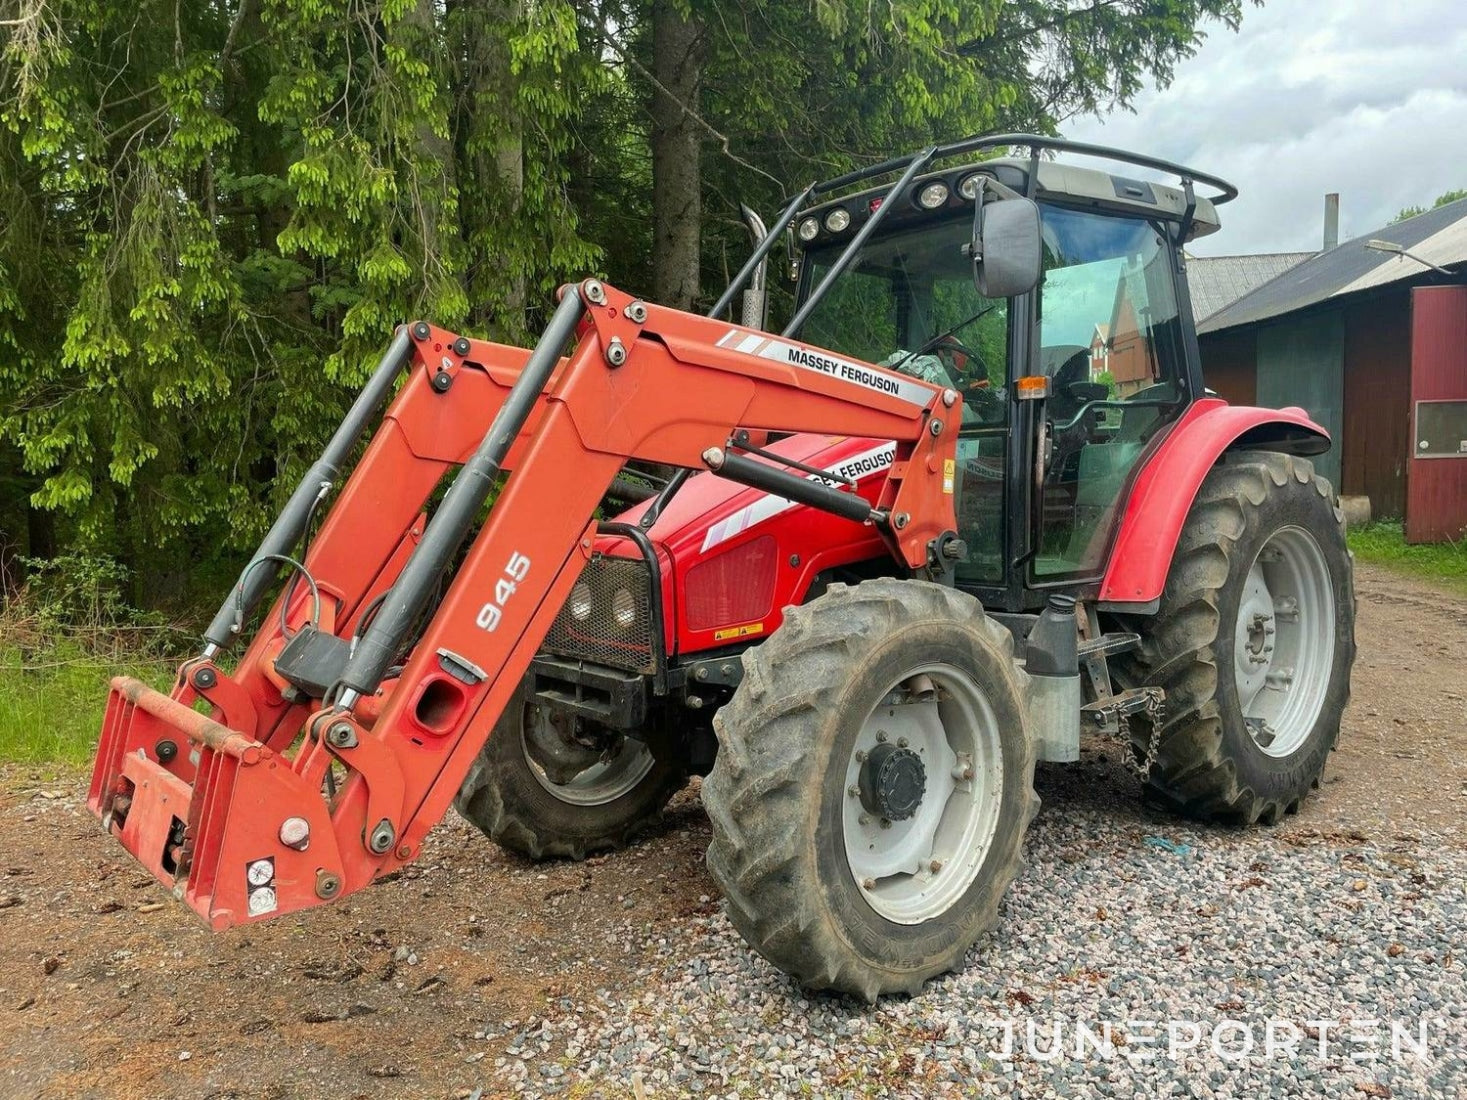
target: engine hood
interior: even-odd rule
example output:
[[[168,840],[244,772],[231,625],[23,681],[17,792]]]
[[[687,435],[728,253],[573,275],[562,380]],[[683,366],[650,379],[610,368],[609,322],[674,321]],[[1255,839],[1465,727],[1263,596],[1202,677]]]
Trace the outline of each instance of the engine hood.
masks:
[[[650,537],[680,559],[714,551],[725,542],[782,514],[805,507],[777,496],[741,486],[706,471],[689,478],[648,532]],[[802,432],[765,447],[768,452],[856,480],[860,494],[873,500],[896,450],[892,441]],[[617,517],[620,522],[637,523],[651,502],[642,502]],[[848,525],[853,536],[863,531],[863,524],[826,515],[826,521]]]

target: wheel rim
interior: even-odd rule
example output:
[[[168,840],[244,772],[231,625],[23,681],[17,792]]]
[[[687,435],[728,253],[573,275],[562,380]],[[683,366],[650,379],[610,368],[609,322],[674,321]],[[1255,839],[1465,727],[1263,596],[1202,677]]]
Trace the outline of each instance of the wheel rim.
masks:
[[[555,798],[568,804],[586,807],[603,805],[623,796],[637,787],[652,769],[655,759],[644,743],[623,736],[596,762],[577,774],[567,783],[554,783],[529,753],[522,734],[521,745],[527,765],[537,782]]]
[[[1316,538],[1303,528],[1291,526],[1278,529],[1263,546],[1248,573],[1240,603],[1234,645],[1237,688],[1246,727],[1257,748],[1276,759],[1290,756],[1307,740],[1324,705],[1334,661],[1335,610],[1329,569]]]
[[[899,924],[918,924],[945,913],[967,892],[985,861],[997,829],[1003,789],[1002,755],[997,719],[985,694],[968,674],[944,663],[916,668],[890,688],[866,718],[848,761],[843,798],[843,834],[849,867],[868,904],[883,918]],[[883,763],[897,759],[892,747],[921,761],[923,780],[920,801],[904,820],[885,817],[871,805],[873,753],[884,753]],[[908,778],[916,772],[905,755],[890,770]]]

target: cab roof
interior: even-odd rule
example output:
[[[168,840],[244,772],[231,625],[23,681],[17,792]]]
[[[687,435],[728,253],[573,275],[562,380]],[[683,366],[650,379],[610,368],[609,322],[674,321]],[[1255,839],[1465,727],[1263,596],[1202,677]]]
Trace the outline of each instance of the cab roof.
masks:
[[[1188,201],[1183,188],[1055,161],[1038,160],[1034,198],[1067,206],[1146,216],[1181,222],[1186,216]],[[899,205],[884,218],[881,231],[905,227],[938,216],[950,216],[959,210],[971,209],[972,193],[963,196],[963,185],[983,176],[1024,194],[1036,162],[1028,158],[1002,157],[927,173],[915,178],[905,191],[891,200]],[[796,229],[813,217],[818,228],[815,237],[808,239],[796,235],[804,249],[846,243],[881,204],[891,187],[890,183],[852,193],[802,210],[795,218]],[[1221,226],[1214,201],[1196,194],[1188,241],[1217,231]],[[937,206],[923,207],[917,197],[936,182],[946,186],[947,197]],[[849,215],[849,223],[837,231],[827,227],[827,218],[839,208]]]

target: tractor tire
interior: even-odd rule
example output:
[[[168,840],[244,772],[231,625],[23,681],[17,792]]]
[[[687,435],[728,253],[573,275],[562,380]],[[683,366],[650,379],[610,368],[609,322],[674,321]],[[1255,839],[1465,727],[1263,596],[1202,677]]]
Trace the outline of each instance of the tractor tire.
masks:
[[[580,860],[598,852],[621,848],[658,820],[667,801],[686,784],[687,774],[676,762],[656,757],[642,742],[624,736],[615,755],[604,763],[594,763],[564,784],[551,781],[545,769],[534,761],[526,742],[526,720],[534,714],[523,689],[516,692],[468,773],[454,804],[458,813],[503,848],[537,861],[556,857]]]
[[[1127,686],[1158,685],[1167,693],[1159,730],[1146,720],[1131,719],[1131,747],[1138,761],[1147,761],[1147,792],[1185,816],[1241,824],[1274,823],[1318,787],[1325,762],[1338,737],[1355,654],[1352,561],[1344,539],[1343,518],[1331,487],[1303,457],[1256,451],[1229,455],[1207,475],[1185,521],[1157,614],[1135,626],[1143,640],[1138,652],[1117,664],[1118,679]]]
[[[702,794],[713,827],[707,865],[723,890],[731,922],[756,951],[809,988],[837,990],[873,1000],[883,992],[917,992],[927,979],[956,967],[979,936],[997,925],[999,903],[1021,866],[1021,844],[1039,803],[1032,786],[1035,758],[1026,707],[1027,677],[1014,662],[1012,637],[974,599],[944,586],[915,580],[873,579],[854,586],[835,584],[816,601],[786,610],[783,624],[769,640],[743,654],[744,679],[733,698],[714,718],[720,748]]]

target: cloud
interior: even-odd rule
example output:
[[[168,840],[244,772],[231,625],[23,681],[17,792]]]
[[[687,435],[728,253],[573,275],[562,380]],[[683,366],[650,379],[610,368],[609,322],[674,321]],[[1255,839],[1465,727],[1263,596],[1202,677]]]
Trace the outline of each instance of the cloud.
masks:
[[[1373,231],[1407,205],[1427,206],[1439,193],[1467,186],[1467,9],[1461,0],[1418,0],[1384,5],[1375,0],[1271,0],[1263,9],[1247,7],[1239,34],[1214,25],[1195,57],[1180,64],[1170,88],[1143,92],[1131,111],[1073,121],[1062,129],[1067,137],[1127,148],[1187,164],[1236,183],[1243,196],[1222,210],[1223,231],[1198,243],[1197,252],[1209,255],[1319,248],[1325,192],[1341,194],[1341,240]]]

